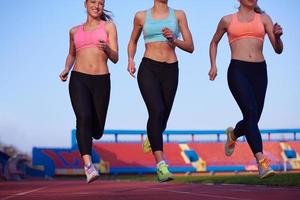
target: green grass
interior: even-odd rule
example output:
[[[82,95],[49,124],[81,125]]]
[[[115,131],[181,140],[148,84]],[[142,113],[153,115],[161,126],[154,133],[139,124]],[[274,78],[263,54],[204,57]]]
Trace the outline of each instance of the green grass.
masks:
[[[191,183],[208,184],[208,183],[215,184],[241,184],[258,185],[281,186],[300,186],[300,173],[288,173],[286,174],[276,174],[275,176],[265,179],[260,179],[255,175],[201,175],[177,176],[175,180],[170,183]],[[126,175],[122,175],[116,176],[115,174],[110,176],[102,176],[102,179],[117,180],[141,181],[156,182],[156,176],[152,175],[134,175],[130,176]]]

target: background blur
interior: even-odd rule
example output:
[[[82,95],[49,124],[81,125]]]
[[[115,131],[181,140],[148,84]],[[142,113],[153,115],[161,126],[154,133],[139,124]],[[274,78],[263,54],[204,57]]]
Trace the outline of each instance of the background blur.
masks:
[[[86,15],[83,0],[35,0],[17,1],[1,0],[0,5],[0,108],[0,142],[6,144],[12,144],[22,151],[29,153],[33,146],[46,147],[63,147],[70,146],[70,132],[75,126],[75,117],[70,102],[68,91],[68,83],[62,83],[58,76],[64,66],[69,46],[69,29],[73,26],[86,22]],[[234,125],[242,116],[228,88],[226,77],[227,69],[230,59],[230,52],[226,34],[219,44],[217,62],[219,70],[217,79],[213,82],[208,80],[208,71],[210,67],[208,52],[209,44],[221,17],[230,13],[236,12],[239,4],[237,0],[169,0],[169,6],[178,9],[185,10],[196,48],[192,55],[177,49],[180,68],[180,81],[172,112],[168,124],[168,130],[205,130],[224,129],[230,125]],[[269,82],[264,110],[260,122],[260,128],[268,129],[279,128],[300,128],[300,80],[299,76],[300,28],[300,1],[296,0],[279,1],[267,0],[260,0],[259,4],[271,17],[274,21],[282,25],[284,33],[282,37],[284,44],[284,52],[280,55],[275,54],[267,37],[265,39],[264,53],[268,66]],[[127,66],[127,45],[131,33],[134,15],[137,11],[149,8],[153,5],[153,0],[106,0],[106,8],[113,12],[118,31],[120,61],[116,64],[109,63],[110,67],[112,85],[111,98],[107,119],[106,129],[146,129],[147,111],[139,91],[136,79],[129,76],[126,70]],[[143,39],[141,35],[135,60],[137,68],[144,52]]]

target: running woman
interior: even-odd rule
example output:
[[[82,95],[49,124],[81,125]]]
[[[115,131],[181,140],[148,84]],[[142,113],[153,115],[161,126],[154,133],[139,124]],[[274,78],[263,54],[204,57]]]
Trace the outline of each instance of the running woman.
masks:
[[[96,180],[99,175],[98,171],[93,164],[91,156],[92,150],[92,140],[101,138],[103,134],[108,106],[110,97],[110,75],[107,63],[108,59],[114,63],[118,62],[118,53],[117,30],[108,11],[104,9],[105,0],[85,0],[84,4],[87,11],[87,21],[81,25],[71,28],[70,33],[70,42],[69,53],[66,59],[65,67],[59,76],[62,81],[66,81],[71,68],[72,70],[69,85],[69,90],[72,106],[76,116],[76,136],[79,150],[84,163],[84,168],[88,183]]]
[[[163,133],[166,128],[168,120],[176,93],[178,82],[178,63],[175,48],[177,47],[192,54],[194,47],[192,37],[188,25],[185,12],[181,10],[174,10],[168,6],[168,0],[154,0],[154,6],[147,10],[136,12],[134,19],[134,26],[128,46],[128,71],[131,76],[135,77],[136,68],[135,67],[134,57],[136,52],[138,39],[143,31],[145,43],[145,49],[144,56],[140,64],[137,77],[140,91],[147,108],[149,116],[147,126],[147,133],[148,137],[143,143],[144,152],[152,152],[156,161],[158,181],[163,182],[174,179],[173,175],[169,170],[163,152]],[[178,39],[181,32],[183,39]]]
[[[230,157],[234,151],[237,138],[245,136],[254,156],[257,162],[260,178],[264,178],[269,177],[275,174],[270,165],[270,161],[263,153],[263,147],[261,135],[258,127],[258,123],[263,109],[267,85],[267,66],[262,52],[265,34],[267,34],[272,45],[276,53],[280,54],[283,50],[283,44],[280,37],[283,33],[281,26],[277,23],[273,24],[271,18],[264,12],[260,8],[257,4],[257,0],[239,0],[240,4],[238,12],[223,17],[219,23],[210,45],[210,57],[211,67],[209,73],[209,79],[213,81],[217,75],[216,57],[218,44],[224,34],[227,33],[231,51],[231,61],[228,70],[227,76],[229,88],[243,115],[243,119],[236,124],[235,128],[230,127],[226,129],[227,136],[227,140],[225,144],[225,154]]]

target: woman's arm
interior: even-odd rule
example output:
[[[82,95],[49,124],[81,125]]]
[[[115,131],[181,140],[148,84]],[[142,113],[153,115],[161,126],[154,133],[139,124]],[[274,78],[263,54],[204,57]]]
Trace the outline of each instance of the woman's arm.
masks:
[[[76,53],[73,37],[74,33],[76,29],[76,28],[77,27],[73,28],[69,31],[69,48],[69,52],[66,59],[65,66],[63,70],[60,74],[59,76],[62,81],[66,81],[70,70],[71,70],[73,66],[75,61]]]
[[[192,53],[194,50],[194,46],[193,42],[192,35],[189,29],[187,19],[184,11],[178,10],[179,11],[175,11],[176,16],[178,20],[178,25],[183,38],[183,40],[176,39],[171,31],[167,28],[163,29],[163,35],[173,44],[183,50],[187,52]]]
[[[143,17],[145,14],[145,12],[139,12],[135,14],[133,28],[131,35],[128,45],[127,54],[128,52],[128,67],[127,69],[130,75],[134,77],[135,77],[134,74],[136,70],[135,68],[134,57],[136,52],[137,44],[137,43],[142,31],[142,26]]]
[[[271,19],[268,15],[264,14],[262,17],[266,32],[272,45],[274,50],[277,54],[281,54],[283,50],[283,44],[281,38],[280,38],[283,33],[282,29],[280,25],[276,23],[273,26],[273,23]]]
[[[105,44],[104,51],[105,51],[108,57],[113,63],[117,63],[119,59],[118,48],[118,43],[117,30],[115,25],[113,22],[109,22],[106,24],[106,28],[108,33],[108,44],[106,44],[102,41],[100,41],[100,45],[101,45]]]
[[[217,75],[217,71],[216,60],[217,50],[218,44],[221,39],[226,31],[227,31],[228,17],[229,16],[224,16],[220,21],[217,27],[217,29],[211,41],[209,50],[210,62],[211,66],[208,76],[209,74],[209,79],[213,81],[216,77]]]

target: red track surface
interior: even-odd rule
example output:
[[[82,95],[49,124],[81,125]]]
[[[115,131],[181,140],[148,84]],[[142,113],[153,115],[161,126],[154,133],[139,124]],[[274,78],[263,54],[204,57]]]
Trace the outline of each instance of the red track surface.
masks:
[[[230,200],[284,200],[300,200],[300,188],[275,187],[263,186],[235,185],[213,185],[191,184],[154,183],[148,182],[137,182],[115,181],[99,180],[90,184],[86,184],[83,180],[53,180],[49,181],[31,181],[9,182],[0,182],[0,200],[53,200],[78,200],[82,199],[86,200],[90,199],[97,200],[173,200]]]

